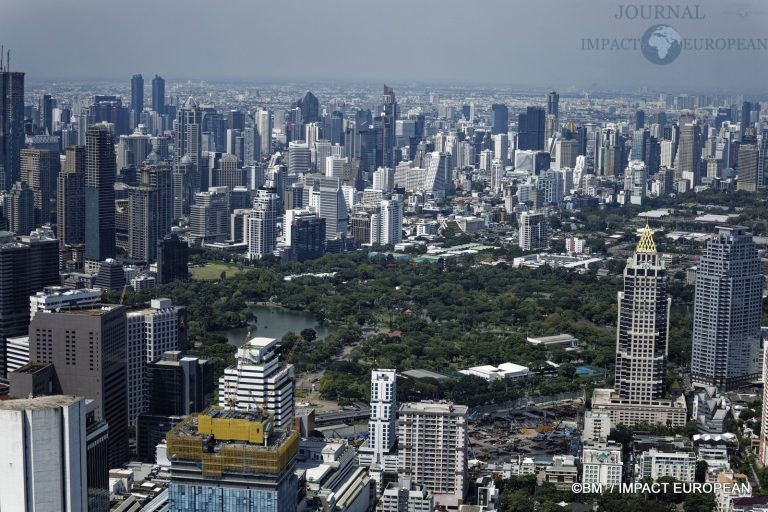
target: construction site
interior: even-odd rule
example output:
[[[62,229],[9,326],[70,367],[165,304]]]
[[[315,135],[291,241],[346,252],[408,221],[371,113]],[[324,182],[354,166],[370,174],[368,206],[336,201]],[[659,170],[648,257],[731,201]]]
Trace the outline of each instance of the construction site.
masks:
[[[223,472],[249,473],[280,473],[291,461],[298,451],[298,434],[294,431],[277,430],[273,428],[273,415],[259,410],[249,411],[240,411],[226,408],[210,407],[203,413],[190,416],[172,429],[167,436],[167,455],[173,461],[195,462],[201,464],[203,477],[221,478]]]
[[[531,456],[570,453],[574,452],[574,443],[578,443],[577,417],[580,404],[569,403],[544,407],[525,407],[518,409],[500,410],[477,417],[469,425],[470,457],[492,463],[509,461],[512,456]]]

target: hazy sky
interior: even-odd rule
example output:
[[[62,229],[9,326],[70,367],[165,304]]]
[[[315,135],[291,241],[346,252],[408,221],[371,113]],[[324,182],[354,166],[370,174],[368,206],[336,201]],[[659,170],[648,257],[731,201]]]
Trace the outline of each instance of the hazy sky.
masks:
[[[675,62],[662,66],[649,63],[639,51],[583,51],[581,38],[638,38],[655,23],[669,23],[684,37],[768,38],[768,2],[757,0],[702,0],[691,4],[679,0],[659,2],[700,7],[705,20],[615,20],[619,5],[641,5],[619,0],[109,0],[0,0],[0,43],[11,47],[13,69],[26,71],[30,82],[54,78],[127,78],[134,73],[143,73],[146,79],[157,73],[169,79],[350,79],[399,82],[476,83],[588,88],[646,86],[694,90],[729,89],[735,91],[760,91],[768,81],[768,51],[684,51]]]

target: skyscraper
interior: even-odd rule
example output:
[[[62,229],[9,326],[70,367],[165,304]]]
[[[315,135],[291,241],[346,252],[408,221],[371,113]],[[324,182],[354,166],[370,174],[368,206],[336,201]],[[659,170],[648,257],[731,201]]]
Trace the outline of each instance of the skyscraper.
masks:
[[[261,410],[238,411],[212,407],[198,415],[190,416],[172,429],[167,436],[167,453],[171,463],[171,479],[168,491],[168,512],[217,512],[223,510],[262,510],[276,512],[296,512],[298,481],[294,473],[299,445],[298,433],[284,430],[275,423],[273,415]]]
[[[20,178],[20,152],[25,143],[24,120],[24,72],[12,72],[6,67],[0,67],[0,188],[7,191]]]
[[[165,114],[165,81],[160,75],[155,75],[152,81],[152,110],[160,114]]]
[[[186,281],[189,276],[188,264],[189,258],[189,247],[187,243],[179,238],[177,234],[173,233],[158,241],[157,246],[157,280],[158,284],[167,284],[176,281]]]
[[[761,338],[762,278],[758,253],[751,234],[741,227],[717,227],[717,233],[709,239],[697,269],[694,305],[692,360],[691,372],[694,385],[713,385],[724,391],[748,384],[759,377],[761,371],[760,348]]]
[[[395,167],[394,157],[395,137],[395,123],[398,113],[396,99],[393,89],[384,84],[383,99],[383,111],[381,117],[381,147],[382,155],[381,162],[377,165],[385,167]]]
[[[127,361],[128,419],[129,423],[134,424],[139,414],[144,413],[144,381],[146,365],[160,359],[163,353],[170,350],[185,350],[187,333],[186,328],[186,308],[173,306],[171,300],[166,298],[151,299],[149,308],[129,311],[126,316],[127,348]]]
[[[59,284],[57,240],[30,236],[0,239],[0,376],[6,377],[5,360],[5,346],[7,338],[26,335],[30,320],[29,297],[47,286]]]
[[[83,246],[85,242],[85,185],[86,151],[85,146],[71,146],[66,149],[66,157],[65,170],[58,175],[57,200],[57,236],[59,241],[60,261],[60,269],[65,270],[69,264],[76,268],[82,268],[83,260]]]
[[[131,95],[130,110],[134,112],[135,119],[138,119],[138,114],[143,110],[144,100],[144,80],[142,74],[134,74],[131,79]],[[136,121],[134,125],[139,124]]]
[[[71,396],[50,396],[35,398],[0,401],[0,429],[5,437],[0,447],[0,459],[4,462],[0,471],[0,509],[27,512],[41,511],[88,512],[87,447],[87,417],[92,407],[82,398]]]
[[[646,226],[634,254],[628,261],[624,273],[624,290],[618,293],[619,308],[618,317],[616,367],[615,388],[620,397],[637,404],[648,404],[663,397],[666,389],[666,369],[671,301],[666,292],[666,270],[653,242],[653,232]]]
[[[371,372],[371,397],[370,401],[371,415],[368,426],[368,443],[361,450],[361,464],[384,464],[384,455],[389,453],[394,446],[397,439],[397,407],[396,384],[396,369],[378,369]]]
[[[520,214],[519,229],[519,245],[522,250],[527,251],[536,251],[545,249],[549,247],[549,233],[547,219],[544,213],[538,212],[524,212]]]
[[[671,301],[666,292],[666,269],[663,261],[656,251],[652,230],[645,226],[635,252],[628,260],[624,273],[624,288],[618,295],[618,307],[615,379],[614,389],[595,389],[592,398],[592,414],[609,413],[611,425],[623,424],[630,427],[639,423],[658,423],[671,426],[683,426],[688,419],[686,401],[683,395],[671,399],[667,398],[666,375]]]
[[[435,504],[448,508],[457,508],[463,502],[467,489],[467,407],[447,402],[426,402],[404,403],[398,410],[398,473],[402,476],[423,484],[434,493]]]
[[[253,207],[248,217],[248,259],[260,259],[265,256],[273,254],[276,247],[279,197],[274,189],[259,189],[253,203]]]
[[[509,124],[508,117],[508,107],[504,104],[492,104],[491,130],[493,135],[508,133]]]
[[[759,154],[757,145],[753,144],[740,144],[738,151],[738,173],[737,190],[743,190],[751,192],[757,192],[762,185],[759,181]]]
[[[87,213],[85,220],[85,259],[95,262],[114,257],[116,252],[115,239],[115,197],[114,186],[116,178],[116,164],[113,140],[113,135],[108,124],[102,123],[89,126],[86,137],[85,209]]]
[[[22,178],[26,180],[34,194],[35,218],[35,225],[41,225],[51,222],[51,204],[56,194],[57,179],[61,169],[59,152],[46,149],[29,149],[21,150],[21,170]]]
[[[293,365],[282,364],[276,351],[278,341],[272,338],[256,337],[245,342],[236,354],[236,362],[226,368],[218,383],[219,405],[223,407],[234,407],[240,411],[262,409],[274,414],[275,426],[286,429],[293,423],[294,409],[294,374]]]
[[[207,174],[201,167],[202,141],[202,131],[203,114],[194,98],[190,96],[178,111],[175,129],[175,148],[177,155],[180,159],[188,158],[191,169],[191,179],[193,192],[205,191],[210,185],[207,178]]]
[[[701,164],[702,143],[701,138],[701,127],[697,122],[685,123],[680,130],[680,141],[678,147],[677,169],[683,179],[688,180],[691,187],[697,186],[701,184],[701,174],[700,170]]]
[[[296,102],[297,107],[300,109],[302,119],[304,123],[311,123],[319,121],[319,102],[316,96],[311,91],[307,91],[303,97]]]
[[[41,98],[39,108],[41,120],[41,127],[46,134],[53,134],[53,110],[54,100],[50,94],[44,94]]]
[[[5,201],[3,205],[4,215],[8,222],[8,230],[18,235],[29,235],[35,227],[34,193],[25,181],[20,181],[15,183],[9,192],[5,195]]]
[[[128,186],[128,257],[140,260],[154,260],[156,255],[156,245],[158,238],[158,191],[156,187],[141,184]]]
[[[559,103],[560,95],[555,91],[551,91],[547,97],[547,115],[551,115],[555,117],[555,119],[559,118]]]
[[[267,155],[272,153],[271,147],[273,126],[272,115],[270,111],[265,109],[261,109],[256,112],[256,124],[258,131],[260,143],[260,155]]]
[[[545,134],[545,119],[546,117],[545,110],[541,107],[532,106],[527,108],[526,112],[518,115],[517,149],[522,150],[544,150]]]
[[[370,243],[373,245],[394,245],[402,242],[403,203],[398,199],[390,199],[386,200],[382,200],[371,217],[371,235]]]
[[[290,209],[286,211],[284,227],[285,243],[290,246],[291,250],[297,261],[303,261],[320,257],[324,254],[326,232],[325,219],[318,217],[316,212],[306,209]]]
[[[109,427],[108,451],[109,467],[118,467],[128,459],[128,424],[126,350],[126,312],[122,305],[96,305],[77,309],[37,313],[30,325],[30,361],[54,366],[55,377],[52,381],[53,392],[81,396],[96,401],[96,418],[105,420]],[[11,390],[18,396],[25,396],[33,390],[15,390]]]

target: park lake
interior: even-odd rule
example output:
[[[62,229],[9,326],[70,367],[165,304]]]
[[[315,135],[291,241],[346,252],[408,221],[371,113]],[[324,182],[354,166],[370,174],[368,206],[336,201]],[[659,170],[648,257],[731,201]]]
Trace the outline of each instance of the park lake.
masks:
[[[272,306],[259,305],[253,308],[255,319],[247,326],[239,327],[221,331],[220,334],[224,335],[229,343],[238,347],[242,345],[250,329],[250,337],[264,337],[280,339],[288,332],[299,334],[303,329],[310,328],[315,330],[317,334],[317,339],[323,339],[330,333],[328,326],[318,324],[317,320],[310,314],[304,311],[298,311]]]

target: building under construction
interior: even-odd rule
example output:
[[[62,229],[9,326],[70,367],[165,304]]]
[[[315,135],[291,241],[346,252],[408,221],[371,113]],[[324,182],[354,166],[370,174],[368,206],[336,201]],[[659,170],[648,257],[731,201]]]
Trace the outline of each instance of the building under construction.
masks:
[[[274,428],[274,414],[260,410],[240,411],[228,408],[211,407],[202,413],[190,416],[171,430],[167,436],[167,453],[171,463],[171,481],[169,489],[169,512],[191,511],[274,512],[296,512],[298,484],[294,474],[295,458],[299,444],[298,433]]]

